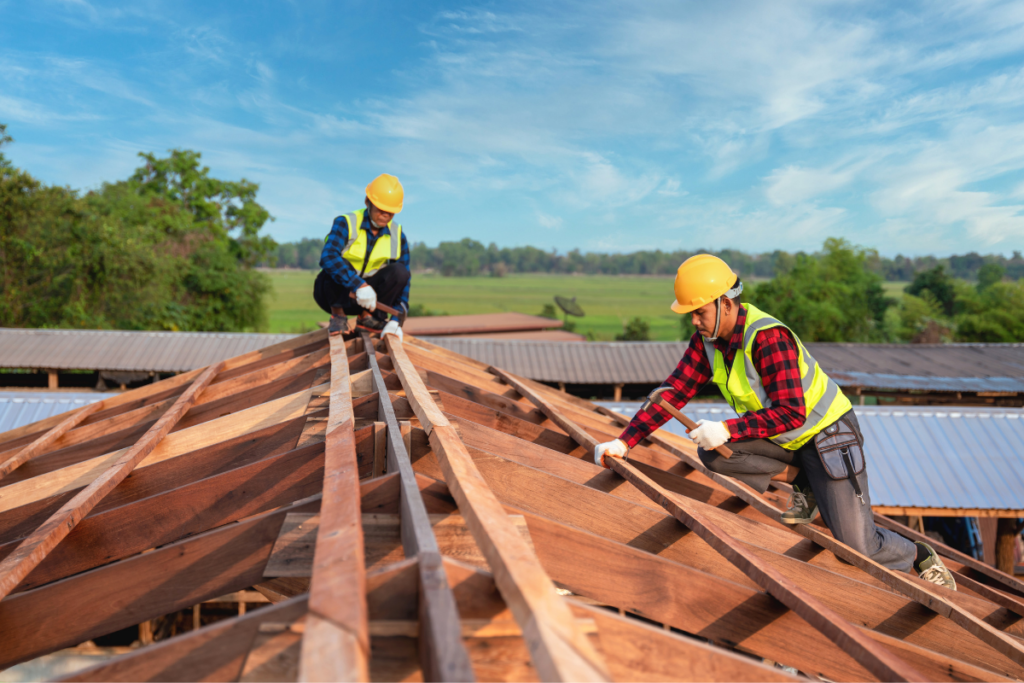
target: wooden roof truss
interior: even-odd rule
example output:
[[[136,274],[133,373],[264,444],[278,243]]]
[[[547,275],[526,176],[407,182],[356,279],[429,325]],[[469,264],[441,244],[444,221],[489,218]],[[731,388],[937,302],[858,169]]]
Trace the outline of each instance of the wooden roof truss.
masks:
[[[0,669],[226,594],[255,587],[274,604],[148,645],[68,677],[72,680],[782,680],[795,678],[775,663],[830,680],[989,680],[1024,679],[1024,584],[948,548],[940,548],[962,589],[955,593],[881,567],[840,543],[820,524],[790,529],[778,520],[785,492],[762,494],[704,469],[689,441],[659,431],[609,471],[591,464],[593,444],[616,437],[625,417],[414,338],[330,338],[320,331],[163,381],[0,435]],[[915,533],[880,515],[878,522],[913,537]]]

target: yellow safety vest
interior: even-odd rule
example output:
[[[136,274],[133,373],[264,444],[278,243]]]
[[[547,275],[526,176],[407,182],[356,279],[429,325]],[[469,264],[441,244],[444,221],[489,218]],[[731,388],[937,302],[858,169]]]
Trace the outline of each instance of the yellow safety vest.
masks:
[[[735,354],[731,370],[727,372],[723,354],[710,342],[704,341],[705,352],[713,369],[713,381],[738,415],[763,409],[771,405],[753,361],[752,347],[757,333],[773,327],[784,327],[796,342],[807,418],[804,424],[795,429],[770,437],[772,441],[789,450],[796,450],[851,409],[852,405],[836,383],[828,377],[792,330],[779,321],[749,304],[744,304],[747,311],[742,343],[742,351]]]
[[[391,234],[380,234],[371,253],[367,256],[367,248],[368,242],[367,231],[361,228],[366,208],[345,215],[349,228],[349,238],[342,252],[343,257],[358,271],[361,277],[370,277],[391,261],[397,261],[400,256],[402,225],[392,222],[388,223],[388,227]],[[325,243],[329,237],[328,233]]]

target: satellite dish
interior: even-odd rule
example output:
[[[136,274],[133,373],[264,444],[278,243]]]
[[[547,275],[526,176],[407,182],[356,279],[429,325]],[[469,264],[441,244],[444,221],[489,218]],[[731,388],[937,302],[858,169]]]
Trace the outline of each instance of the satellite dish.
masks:
[[[560,296],[555,296],[554,299],[556,303],[566,315],[571,315],[577,317],[584,317],[585,314],[581,307],[576,303],[576,296],[571,299]]]

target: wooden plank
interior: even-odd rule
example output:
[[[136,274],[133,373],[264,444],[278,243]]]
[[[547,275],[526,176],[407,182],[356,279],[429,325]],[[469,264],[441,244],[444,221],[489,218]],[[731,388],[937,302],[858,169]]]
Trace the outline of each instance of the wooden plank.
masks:
[[[526,514],[527,521],[539,555],[554,579],[576,594],[718,642],[728,643],[743,652],[770,659],[831,680],[861,681],[874,678],[863,665],[836,646],[812,626],[764,592],[697,571],[655,555],[543,517]],[[913,664],[933,680],[951,681],[1000,679],[989,667],[969,664],[956,659],[956,647],[940,654],[906,642],[902,655],[912,651],[920,656]],[[866,630],[890,647],[893,639]],[[587,571],[580,571],[579,557],[587,557]]]
[[[369,355],[368,360],[380,401],[378,415],[385,425],[388,470],[399,473],[401,532],[406,557],[418,557],[419,589],[419,620],[422,635],[420,644],[421,666],[426,680],[476,680],[468,654],[462,641],[457,607],[445,574],[439,549],[415,475],[401,429],[375,355]],[[373,349],[369,335],[364,331],[362,337],[366,348]]]
[[[525,514],[532,531],[534,522],[529,513],[587,531],[733,583],[758,589],[754,583],[694,534],[688,532],[663,510],[644,507],[626,500],[616,499],[489,454],[473,454],[474,460],[490,486],[508,510]],[[1024,671],[948,620],[938,619],[851,566],[843,575],[828,574],[820,568],[783,555],[789,551],[787,546],[772,544],[772,530],[703,505],[697,505],[708,516],[715,511],[722,520],[734,519],[729,533],[741,531],[753,550],[758,551],[753,545],[770,545],[776,548],[775,553],[760,552],[781,571],[853,623],[866,625],[936,651],[956,651],[959,658],[992,668],[1017,676]],[[989,604],[990,619],[1003,619],[1002,611]],[[862,583],[856,578],[858,574],[881,588]],[[779,532],[805,543],[810,544],[793,533]],[[834,567],[839,562],[833,557],[827,566]],[[637,579],[642,587],[648,585],[647,579]],[[622,488],[634,487],[623,481]],[[758,539],[758,530],[765,533]]]
[[[484,481],[455,430],[438,408],[402,348],[402,341],[388,334],[384,340],[408,398],[429,436],[449,488],[469,526],[477,543],[488,560],[502,595],[523,630],[533,663],[543,680],[606,680],[610,677],[602,661],[585,636],[577,630],[571,611],[558,594],[535,554],[514,529],[500,503]]]
[[[262,460],[143,499],[87,517],[19,585],[18,590],[34,587],[85,571],[210,529],[306,499],[320,492],[323,469],[323,449],[315,445]]]
[[[492,372],[518,391],[540,409],[550,420],[556,424],[579,444],[592,454],[599,442],[568,418],[550,402],[546,400],[514,376],[498,368],[492,368]]]
[[[0,465],[0,478],[2,478],[38,454],[43,452],[60,437],[75,427],[92,414],[103,408],[103,400],[88,405],[74,412],[43,435],[11,456]]]
[[[302,415],[314,390],[307,390],[190,428],[169,434],[138,466],[138,470],[181,455],[280,423]],[[35,501],[83,488],[112,466],[128,449],[117,451],[25,481],[0,488],[0,513]]]
[[[881,581],[894,590],[910,598],[939,615],[946,617],[1002,654],[1018,665],[1024,666],[1024,643],[998,630],[940,594],[941,588],[913,580],[909,575],[888,569],[811,525],[795,525],[793,530]],[[736,480],[711,472],[695,457],[677,447],[667,438],[652,435],[654,441],[709,477],[745,502],[778,522],[782,513],[751,488]]]
[[[307,609],[307,596],[301,596],[296,598],[252,612],[240,617],[224,620],[129,653],[79,671],[57,680],[66,681],[141,681],[152,680],[175,681],[215,681],[238,680],[262,624],[289,623],[303,616]]]
[[[888,650],[867,637],[837,614],[740,544],[704,516],[679,503],[675,495],[660,486],[621,458],[610,457],[611,468],[663,507],[678,520],[695,533],[774,597],[799,615],[859,661],[881,680],[923,681],[928,680]]]
[[[196,536],[38,588],[13,595],[0,602],[0,668],[20,662],[192,606],[204,600],[247,588],[261,581],[265,563],[287,512],[305,511],[302,506],[289,506]]]
[[[129,475],[136,465],[149,455],[174,425],[192,406],[196,399],[221,369],[222,364],[217,364],[204,371],[134,447],[130,448],[107,470],[75,496],[18,546],[16,550],[0,562],[0,599],[8,595],[89,512],[101,499]]]
[[[429,394],[421,379],[417,370],[408,357],[404,350],[400,341],[392,344],[393,335],[386,335],[385,340],[393,365],[416,415],[420,420],[422,427],[429,435],[435,426],[446,426],[448,422]],[[415,387],[416,391],[411,391],[409,387]]]
[[[301,653],[299,676],[301,681],[368,681],[369,642],[363,538],[361,521],[359,475],[355,449],[354,422],[347,351],[340,336],[330,337],[331,369],[331,391],[325,450],[325,470],[321,516],[310,588],[309,615]]]

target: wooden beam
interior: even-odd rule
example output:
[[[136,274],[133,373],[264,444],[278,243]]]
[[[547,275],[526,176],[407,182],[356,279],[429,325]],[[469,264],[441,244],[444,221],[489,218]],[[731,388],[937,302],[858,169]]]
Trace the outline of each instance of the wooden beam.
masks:
[[[694,534],[688,532],[649,499],[639,502],[631,500],[630,490],[642,496],[631,483],[621,481],[614,498],[584,487],[587,470],[617,474],[596,466],[555,456],[551,459],[578,468],[577,484],[510,461],[503,457],[472,451],[475,463],[495,493],[510,512],[528,512],[596,534],[699,571],[755,589],[756,585]],[[1000,660],[1000,671],[1012,672],[1015,676],[1024,671],[948,620],[938,619],[853,566],[844,566],[830,553],[823,553],[806,540],[788,531],[777,530],[695,502],[699,510],[718,524],[850,622],[866,625],[936,651],[958,651],[957,657],[976,663]],[[1017,630],[1016,617],[989,603],[963,594],[955,599],[973,603],[976,615],[1000,626],[1007,624]],[[515,452],[515,446],[504,446],[506,455]]]
[[[34,441],[17,452],[0,465],[0,478],[2,478],[38,454],[43,452],[60,437],[75,427],[92,414],[102,409],[104,401],[99,401],[88,405],[74,412]]]
[[[384,340],[396,371],[415,412],[428,434],[450,490],[493,571],[499,590],[523,630],[536,669],[543,680],[607,680],[609,675],[600,657],[583,634],[578,631],[571,611],[558,594],[533,551],[518,534],[498,500],[486,484],[454,429],[437,406],[402,347],[402,342],[393,335],[387,335]]]
[[[303,616],[307,609],[307,596],[301,596],[255,611],[241,617],[224,620],[129,653],[79,671],[57,680],[64,681],[136,681],[157,680],[170,681],[239,680],[254,642],[263,624],[289,623]]]
[[[107,470],[75,496],[19,545],[17,549],[0,562],[0,599],[7,596],[88,513],[101,499],[129,475],[138,463],[148,456],[170,430],[192,406],[196,399],[221,369],[223,362],[205,370],[135,446],[129,449]]]
[[[550,402],[546,400],[514,376],[498,368],[491,368],[492,372],[514,388],[522,395],[528,399],[552,421],[556,424],[579,444],[592,454],[599,442],[568,418]]]
[[[770,594],[796,613],[856,659],[881,680],[923,681],[927,679],[888,650],[863,634],[837,614],[735,540],[710,521],[621,458],[611,457],[611,468],[651,498]]]
[[[860,681],[874,678],[861,663],[837,647],[813,627],[765,593],[671,561],[656,555],[544,517],[527,514],[527,521],[539,555],[554,579],[574,593],[717,642],[725,642],[744,652],[792,666],[800,670],[832,680]],[[1000,678],[1002,662],[980,664],[961,662],[955,645],[940,654],[911,643],[902,643],[901,656],[934,680],[958,681],[967,680],[985,681]],[[893,649],[901,640],[866,630],[867,634]],[[579,557],[587,557],[587,571],[580,571]]]
[[[310,588],[309,610],[299,669],[300,681],[367,681],[369,676],[368,664],[370,656],[363,538],[361,522],[359,475],[356,455],[350,377],[346,348],[340,336],[330,337],[331,371],[331,390],[325,452],[325,470],[321,516]]]
[[[265,459],[102,512],[95,511],[78,525],[18,586],[18,590],[34,587],[72,575],[233,522],[305,499],[320,492],[323,473],[323,446],[316,444]]]
[[[375,389],[379,396],[378,418],[383,421],[386,431],[387,470],[399,473],[401,527],[402,539],[406,557],[417,557],[419,574],[419,610],[421,666],[425,680],[446,681],[473,681],[475,677],[468,653],[462,641],[458,609],[446,578],[437,541],[430,524],[430,520],[419,489],[397,417],[375,356],[369,335],[365,331],[361,334],[365,346],[370,352],[368,359]]]
[[[266,561],[284,519],[289,512],[308,511],[308,506],[294,505],[232,524],[44,586],[10,596],[0,602],[0,669],[23,661],[189,607],[209,598],[245,589],[260,582]]]
[[[793,526],[793,530],[881,581],[894,590],[908,597],[936,613],[949,619],[983,641],[1018,665],[1024,666],[1024,643],[998,630],[940,594],[941,588],[933,586],[928,588],[905,573],[894,571],[884,567],[810,524]],[[675,446],[665,438],[652,434],[652,440],[665,448],[727,489],[742,500],[776,521],[780,521],[781,511],[748,486],[736,480],[711,472],[695,457]]]

